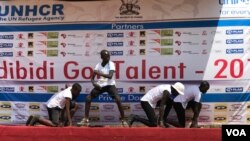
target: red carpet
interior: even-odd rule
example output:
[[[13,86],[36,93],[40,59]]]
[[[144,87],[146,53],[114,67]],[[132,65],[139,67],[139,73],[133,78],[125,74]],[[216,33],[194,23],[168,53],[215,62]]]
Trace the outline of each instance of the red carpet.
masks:
[[[56,128],[40,126],[33,127],[21,126],[0,126],[0,140],[3,141],[63,141],[164,141],[162,140],[171,141],[221,141],[221,128],[202,128],[198,129],[182,128],[159,128],[135,127],[131,128],[113,127],[58,127]]]

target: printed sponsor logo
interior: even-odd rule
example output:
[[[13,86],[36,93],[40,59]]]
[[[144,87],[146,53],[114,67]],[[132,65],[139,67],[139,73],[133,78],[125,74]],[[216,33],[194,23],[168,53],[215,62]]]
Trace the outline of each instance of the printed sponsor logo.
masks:
[[[238,5],[249,5],[249,0],[219,0],[219,4],[224,6],[229,5],[227,6]]]
[[[246,118],[247,122],[250,123],[250,116]]]
[[[121,47],[125,44],[123,42],[107,42],[107,47]]]
[[[128,93],[133,93],[134,91],[134,87],[129,87],[128,89]]]
[[[173,30],[161,30],[161,37],[166,37],[173,36]]]
[[[207,31],[204,30],[204,32],[203,30],[201,35],[206,36],[208,34]]]
[[[207,45],[207,40],[203,40],[201,44],[203,45]]]
[[[0,121],[8,121],[12,118],[11,117],[10,115],[0,115]]]
[[[24,47],[24,43],[20,42],[17,44],[17,48],[23,48]],[[28,47],[30,47],[31,45],[29,46],[30,42],[28,42]],[[33,43],[32,41],[32,46],[33,48]]]
[[[125,111],[130,110],[131,109],[130,105],[124,105],[122,106],[124,110]]]
[[[243,29],[237,29],[233,30],[226,30],[226,35],[239,34],[243,34]]]
[[[239,121],[243,118],[242,117],[241,115],[233,115],[232,117],[231,115],[231,120],[234,121]]]
[[[139,88],[139,92],[144,93],[146,91],[145,88],[146,90],[145,86],[140,86]]]
[[[109,104],[105,104],[104,106],[103,104],[103,108],[106,110],[110,110],[114,109],[114,105]]]
[[[123,37],[124,37],[124,33],[107,33],[107,37],[110,38]]]
[[[136,37],[136,32],[131,31],[127,33],[126,36],[127,37]],[[140,31],[140,36],[145,36],[145,31]]]
[[[59,35],[59,33],[57,32],[48,32],[47,37],[49,39],[58,39]]]
[[[29,107],[30,110],[39,110],[40,109],[40,105],[38,104],[30,104]]]
[[[22,51],[17,51],[16,53],[16,57],[24,57],[24,52]]]
[[[161,48],[161,55],[173,55],[173,48]]]
[[[207,104],[202,104],[202,109],[206,110],[211,108],[211,105]]]
[[[15,92],[15,87],[0,87],[0,92]]]
[[[248,103],[247,108],[247,110],[250,110],[250,103]]]
[[[126,55],[129,56],[135,56],[136,55],[135,50],[131,49],[128,50]]]
[[[47,47],[50,48],[57,48],[58,46],[58,41],[47,41]]]
[[[182,33],[180,31],[176,31],[175,34],[179,37],[180,37]]]
[[[0,35],[0,39],[14,39],[14,35]]]
[[[227,87],[226,89],[225,87],[225,92],[243,92],[243,89],[245,88],[241,87]]]
[[[59,91],[59,90],[58,86],[47,86],[46,89],[47,87],[47,92],[50,92],[55,93]]]
[[[244,49],[243,48],[239,48],[237,49],[226,49],[226,54],[240,54],[244,53]]]
[[[23,103],[16,103],[14,104],[17,108],[21,108],[19,109],[24,108],[25,108],[25,104]]]
[[[58,50],[48,50],[46,51],[47,57],[57,57],[58,55]]]
[[[159,55],[161,52],[161,48],[150,48],[150,50],[148,50],[149,55],[150,54],[154,54]]]
[[[23,40],[24,39],[24,35],[21,33],[17,35],[17,39],[19,40]]]
[[[228,108],[225,106],[215,106],[215,109],[218,110],[224,110]]]
[[[16,117],[15,118],[19,120],[21,120],[25,119],[25,115],[18,114],[14,116]]]
[[[99,106],[97,105],[91,105],[90,108],[90,110],[95,111],[99,111]]]
[[[214,119],[215,122],[225,122],[227,120],[226,116],[215,116]]]
[[[211,35],[222,34],[222,31],[216,30],[217,31],[211,31],[211,33],[210,31]]]
[[[227,39],[226,42],[226,44],[243,44],[244,43],[244,39]]]
[[[110,51],[111,56],[122,56],[123,55],[123,51]]]
[[[227,109],[227,105],[226,104],[222,105],[224,104],[216,104],[214,107],[215,110],[218,111],[226,111]]]
[[[11,104],[9,103],[3,103],[1,104],[0,102],[1,106],[0,104],[0,109],[11,109]]]
[[[181,50],[175,50],[175,52],[177,55],[181,55],[182,51],[181,53]]]
[[[174,41],[172,40],[174,39],[161,39],[161,46],[172,46]]]
[[[232,104],[230,110],[230,111],[241,110],[243,110],[241,109],[245,106],[241,104]]]
[[[123,88],[117,88],[118,93],[123,93]]]
[[[136,47],[137,45],[135,41],[134,40],[130,40],[129,42],[128,40],[126,46],[129,47]]]
[[[0,15],[2,17],[32,17],[49,16],[57,16],[64,15],[64,7],[66,7],[62,4],[55,4],[51,5],[47,4],[31,6],[30,6],[28,2],[27,4],[17,5],[10,5],[6,4],[5,7],[4,13],[1,12]],[[17,10],[18,9],[20,10]]]
[[[83,56],[83,55],[78,53],[72,52],[67,52],[61,51],[60,53],[64,58],[66,55],[69,56],[67,55],[72,56]]]
[[[0,43],[0,48],[12,48],[13,47],[13,43]]]
[[[66,39],[67,35],[63,33],[64,34],[59,35],[64,39]]]
[[[183,32],[183,34],[190,35],[191,36],[196,35],[200,35],[197,33],[187,32]]]
[[[205,121],[210,121],[211,120],[209,116],[199,116],[199,120],[204,122]]]
[[[13,52],[0,52],[0,57],[13,57]]]

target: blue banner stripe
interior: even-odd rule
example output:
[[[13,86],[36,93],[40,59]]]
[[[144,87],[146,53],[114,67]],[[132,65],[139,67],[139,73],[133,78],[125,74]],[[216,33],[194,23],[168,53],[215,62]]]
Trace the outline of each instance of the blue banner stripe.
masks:
[[[167,22],[163,21],[159,22],[155,22],[133,23],[118,23],[114,24],[110,23],[86,23],[76,24],[68,23],[61,24],[39,25],[30,25],[32,24],[26,25],[0,25],[0,32],[11,32],[16,31],[14,32],[23,31],[60,31],[65,30],[63,31],[70,30],[134,30],[153,29],[174,28],[184,28],[201,27],[205,27],[236,26],[250,26],[250,19],[232,19],[230,20],[211,20],[189,21],[181,21]]]
[[[48,100],[53,94],[35,93],[37,94],[19,93],[0,93],[0,101],[12,101],[31,102],[47,102]],[[241,94],[233,93],[227,93],[223,94],[219,93],[221,94],[206,94],[202,96],[202,101],[205,102],[243,102],[250,101],[250,93],[243,93],[245,94],[239,93]],[[144,95],[142,94],[120,94],[121,98],[123,102],[139,102],[140,98]],[[107,95],[109,94],[103,94],[98,97],[94,99],[93,98],[93,102],[113,102],[112,98]],[[77,101],[80,102],[84,102],[87,95],[88,94],[82,94],[78,97]]]

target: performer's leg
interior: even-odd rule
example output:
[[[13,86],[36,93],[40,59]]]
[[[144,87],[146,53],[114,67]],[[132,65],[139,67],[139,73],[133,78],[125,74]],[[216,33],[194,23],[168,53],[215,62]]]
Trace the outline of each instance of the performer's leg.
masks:
[[[107,91],[110,96],[114,99],[117,105],[121,116],[121,120],[124,120],[125,116],[124,115],[124,111],[122,105],[120,95],[119,97],[118,92],[115,86],[113,85],[111,86],[107,86]]]
[[[93,88],[89,95],[87,95],[85,102],[85,119],[89,119],[89,112],[91,104],[92,99],[96,97],[102,93],[102,91],[94,88],[94,90]]]
[[[183,104],[179,102],[175,102],[174,101],[173,106],[176,112],[179,123],[180,124],[175,125],[178,127],[185,127],[185,120],[186,122],[185,117],[185,110],[182,105]]]
[[[134,119],[134,121],[137,121],[142,123],[150,127],[157,127],[157,120],[156,115],[154,110],[148,102],[142,101],[141,100],[141,105],[145,112],[148,118],[148,120],[140,117],[139,116],[135,116]]]
[[[102,90],[100,90],[93,88],[95,89],[92,89],[89,95],[87,95],[85,102],[85,116],[81,121],[76,124],[79,126],[88,126],[89,124],[89,112],[91,104],[92,99],[96,97],[102,93]]]
[[[190,127],[193,128],[197,128],[198,126],[198,118],[201,110],[202,104],[198,102],[194,101],[190,101],[190,104],[194,114],[193,113],[192,123]]]

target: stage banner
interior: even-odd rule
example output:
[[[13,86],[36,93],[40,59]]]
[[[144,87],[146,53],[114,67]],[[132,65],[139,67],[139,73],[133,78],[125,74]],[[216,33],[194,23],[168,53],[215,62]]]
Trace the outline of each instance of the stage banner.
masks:
[[[101,61],[99,52],[103,49],[110,51],[111,59],[115,64],[116,71],[114,76],[117,82],[117,88],[122,100],[126,116],[136,114],[146,116],[140,105],[140,98],[152,88],[160,84],[172,84],[178,81],[183,82],[186,86],[193,85],[198,85],[201,80],[207,80],[210,84],[210,88],[207,94],[202,96],[203,107],[199,119],[200,125],[206,125],[236,123],[250,123],[250,85],[249,81],[250,77],[250,0],[177,0],[173,1],[159,0],[120,0],[76,1],[14,0],[12,1],[0,1],[0,124],[24,124],[30,114],[35,114],[47,117],[46,101],[54,94],[77,82],[81,84],[83,89],[78,100],[80,107],[74,118],[74,122],[80,121],[84,114],[85,98],[93,87],[90,80],[95,65]],[[104,94],[93,100],[90,115],[92,121],[102,123],[119,121],[120,116],[116,105],[109,95]],[[174,110],[168,118],[177,119]],[[188,122],[192,117],[192,112],[188,112],[187,117]]]

